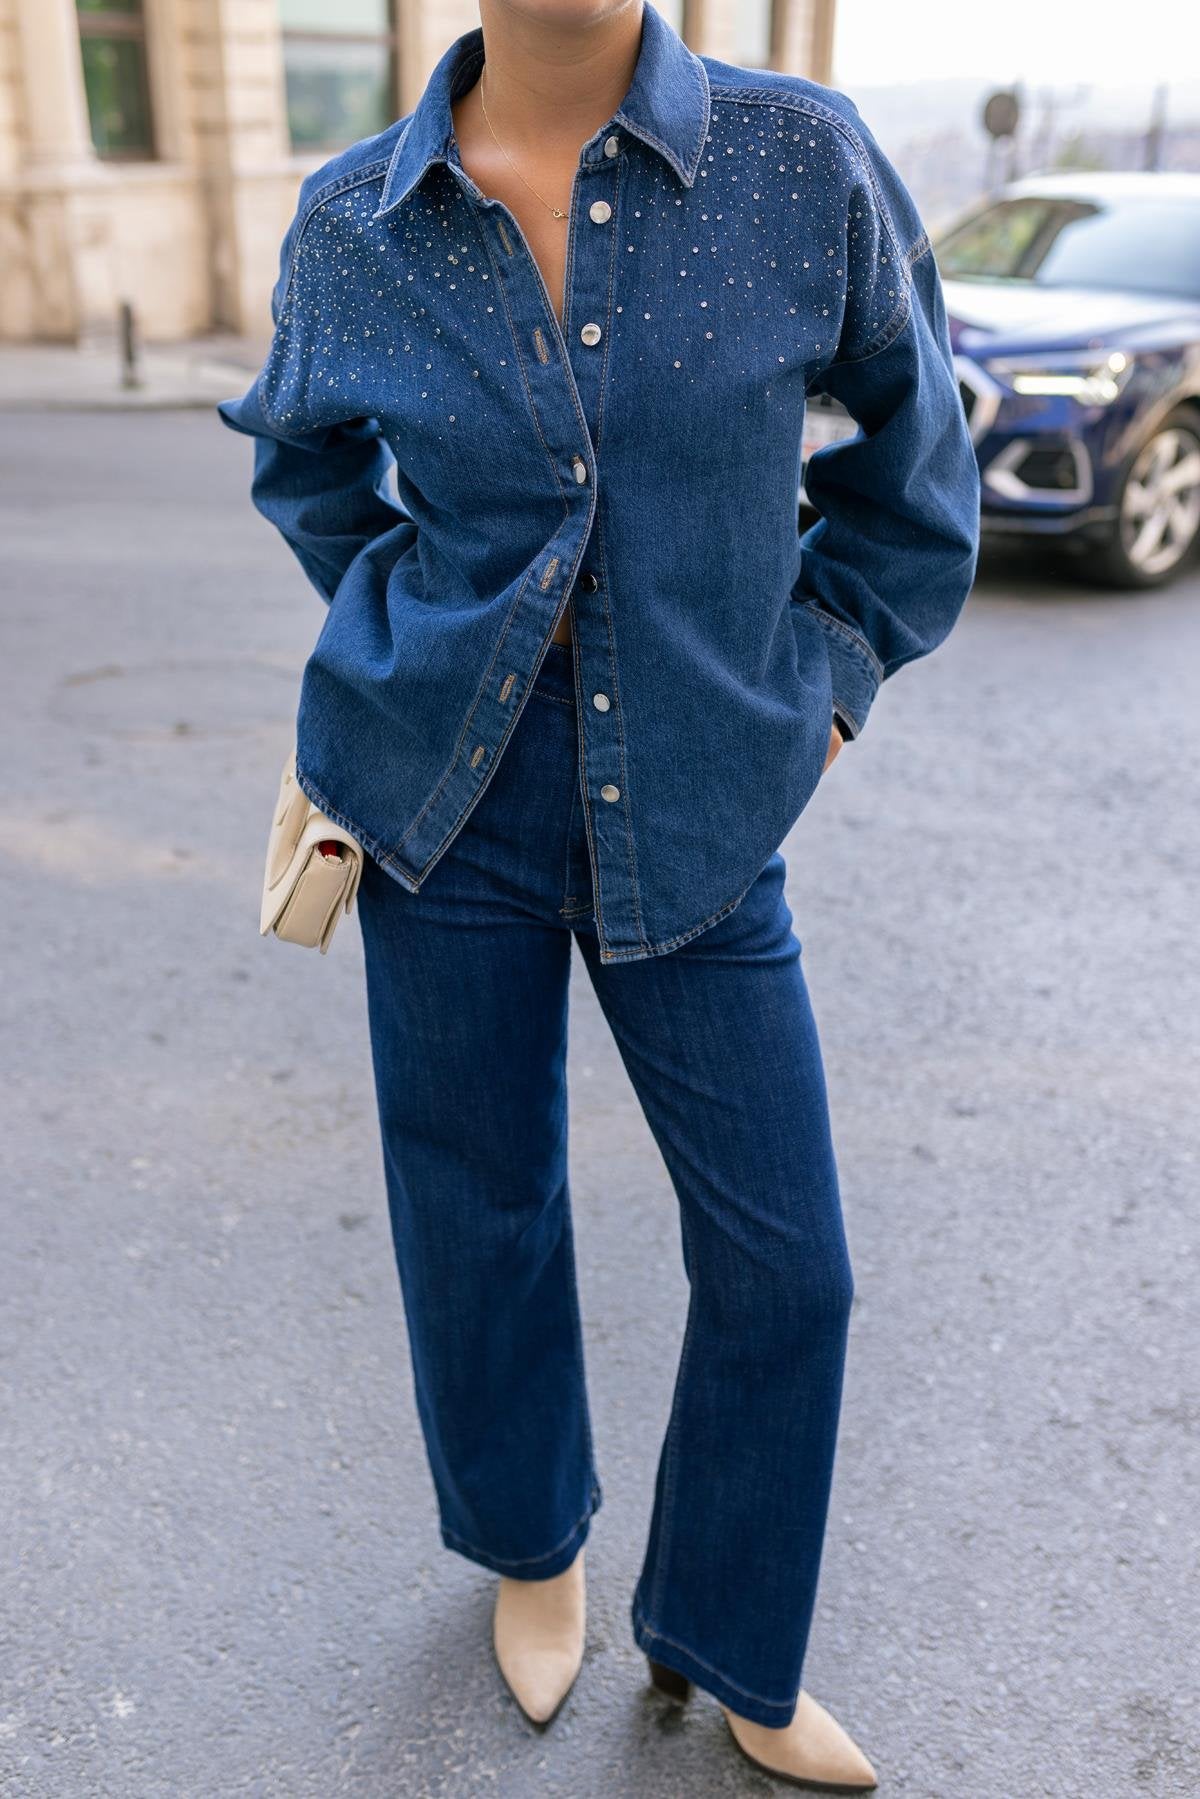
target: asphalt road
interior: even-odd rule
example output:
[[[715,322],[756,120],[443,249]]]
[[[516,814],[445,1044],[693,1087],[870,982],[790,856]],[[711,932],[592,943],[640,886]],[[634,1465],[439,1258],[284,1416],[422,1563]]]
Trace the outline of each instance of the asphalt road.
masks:
[[[322,960],[256,935],[261,849],[302,665],[321,606],[246,496],[249,449],[206,414],[0,418],[3,523],[4,1107],[0,1680],[0,1785],[5,1795],[414,1799],[700,1799],[779,1791],[735,1756],[716,1706],[701,1695],[682,1719],[649,1695],[627,1624],[686,1294],[671,1187],[577,960],[573,993],[572,1174],[604,1506],[592,1529],[589,1658],[568,1707],[541,1737],[520,1720],[489,1658],[491,1576],[442,1549],[413,1408],[375,1130],[356,920]],[[857,1291],[831,1524],[806,1682],[876,1760],[885,1799],[1180,1799],[1200,1793],[1197,1208],[1200,579],[1149,599],[1093,594],[1020,565],[990,565],[948,645],[889,685],[789,839],[790,894],[825,1046]]]

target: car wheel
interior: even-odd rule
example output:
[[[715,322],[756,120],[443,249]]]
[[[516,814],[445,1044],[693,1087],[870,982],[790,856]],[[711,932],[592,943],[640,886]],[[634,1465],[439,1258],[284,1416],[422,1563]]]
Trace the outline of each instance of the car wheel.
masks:
[[[1108,539],[1084,554],[1086,573],[1107,585],[1146,589],[1163,585],[1179,572],[1200,539],[1200,414],[1190,407],[1181,407],[1165,419],[1132,457],[1121,483],[1117,501],[1117,518]]]

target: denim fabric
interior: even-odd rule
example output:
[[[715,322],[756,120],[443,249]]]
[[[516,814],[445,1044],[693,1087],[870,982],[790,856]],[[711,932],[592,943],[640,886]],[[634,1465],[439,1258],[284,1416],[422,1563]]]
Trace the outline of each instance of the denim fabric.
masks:
[[[602,1499],[589,1421],[569,1207],[565,1052],[571,945],[575,941],[677,1191],[690,1300],[678,1378],[658,1473],[644,1565],[632,1601],[636,1642],[750,1719],[782,1726],[793,1713],[813,1610],[830,1487],[852,1285],[820,1057],[778,850],[769,855],[736,910],[672,954],[611,967],[600,955],[577,763],[577,711],[570,649],[551,644],[498,773],[444,856],[439,884],[412,894],[367,859],[358,898],[385,1172],[415,1383],[445,1544],[488,1569],[528,1578],[548,1577],[571,1562]]]
[[[636,960],[669,951],[727,915],[818,785],[835,709],[851,737],[861,732],[880,681],[945,638],[972,584],[978,541],[979,475],[957,389],[937,269],[913,201],[847,95],[799,77],[695,55],[647,0],[638,61],[622,105],[583,145],[572,187],[562,328],[513,211],[482,192],[462,167],[449,105],[480,75],[484,34],[474,27],[447,48],[412,113],[309,175],[283,245],[270,351],[253,387],[219,409],[227,424],[255,439],[254,501],[290,544],[329,609],[305,670],[297,719],[298,780],[410,892],[425,883],[495,775],[559,617],[572,604],[583,814],[602,962]],[[823,517],[802,535],[797,505],[806,394],[836,394],[862,429],[811,457],[804,484]]]

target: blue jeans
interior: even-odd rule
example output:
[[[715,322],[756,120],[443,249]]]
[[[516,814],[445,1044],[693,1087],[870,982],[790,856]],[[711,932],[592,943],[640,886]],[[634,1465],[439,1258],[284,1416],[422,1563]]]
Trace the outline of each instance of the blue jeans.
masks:
[[[565,1062],[571,944],[574,937],[676,1190],[691,1302],[631,1624],[637,1644],[749,1719],[781,1727],[794,1710],[814,1605],[832,1470],[852,1286],[818,1044],[777,849],[733,910],[672,952],[628,963],[599,964],[578,775],[571,650],[552,643],[505,753],[475,809],[416,895],[367,858],[359,894],[371,1039],[391,1223],[410,1340],[416,1397],[447,1546],[489,1569],[518,1578],[548,1578],[571,1563],[602,1500],[589,1421],[569,1207]]]

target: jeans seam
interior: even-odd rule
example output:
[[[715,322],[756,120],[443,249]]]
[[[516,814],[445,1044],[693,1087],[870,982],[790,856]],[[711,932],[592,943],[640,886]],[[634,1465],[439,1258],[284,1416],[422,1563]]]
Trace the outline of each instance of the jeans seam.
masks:
[[[656,1569],[651,1604],[656,1614],[660,1614],[666,1574],[667,1554],[673,1534],[673,1511],[675,1484],[677,1431],[688,1356],[694,1332],[696,1309],[694,1290],[690,1289],[688,1311],[664,1449],[664,1463],[660,1529],[657,1550],[658,1568]],[[689,1235],[686,1212],[680,1204],[680,1226],[685,1248],[689,1247]]]
[[[753,879],[740,893],[703,921],[671,939],[657,944],[647,940],[637,946],[652,955],[656,955],[669,952],[689,941],[733,911],[746,896],[754,884]],[[606,953],[601,949],[601,960],[612,964],[630,960],[635,952],[628,949],[622,949]]]
[[[725,1685],[766,1708],[788,1711],[795,1703],[770,1699],[742,1686],[719,1669],[706,1661],[687,1645],[679,1642],[650,1625],[643,1612],[639,1609],[636,1619],[643,1633],[681,1652],[697,1664],[715,1676]]]
[[[582,1321],[579,1300],[573,1222],[568,1214],[567,1225],[568,1295],[575,1327],[576,1342],[579,1361],[581,1395],[583,1403],[583,1420],[588,1469],[588,1478],[593,1510],[599,1498],[600,1490],[587,1394],[585,1358]]]
[[[474,1555],[485,1557],[490,1561],[513,1568],[530,1566],[546,1562],[561,1552],[595,1512],[599,1495],[597,1484],[593,1480],[588,1507],[562,1539],[550,1549],[536,1556],[521,1558],[511,1558],[496,1556],[491,1551],[475,1545],[445,1525],[441,1526],[443,1535],[455,1545]]]

